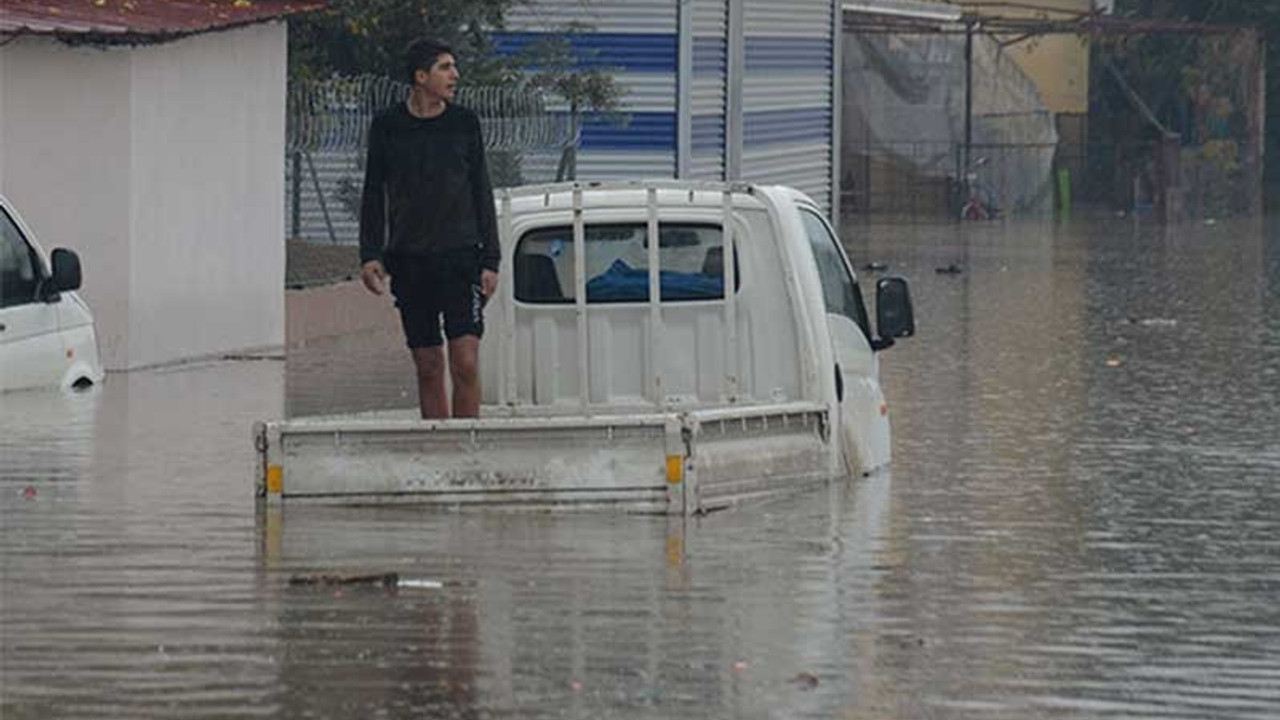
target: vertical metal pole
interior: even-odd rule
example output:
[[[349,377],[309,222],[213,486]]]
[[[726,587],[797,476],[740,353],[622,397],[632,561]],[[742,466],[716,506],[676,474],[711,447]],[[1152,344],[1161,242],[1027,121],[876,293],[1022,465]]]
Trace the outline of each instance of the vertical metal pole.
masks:
[[[1265,179],[1265,149],[1267,93],[1267,41],[1256,31],[1250,31],[1249,40],[1255,49],[1254,64],[1251,91],[1253,97],[1249,121],[1250,139],[1250,161],[1251,165],[1249,194],[1251,215],[1260,215],[1265,212],[1263,200],[1263,187]]]
[[[732,211],[733,187],[728,187],[723,191],[722,208],[722,236],[723,294],[725,302],[725,342],[724,349],[725,391],[726,401],[736,402],[739,394],[738,359],[738,349],[736,319],[736,261]]]
[[[290,239],[297,239],[301,237],[301,194],[302,154],[300,150],[295,150],[292,155],[291,193],[292,197],[291,216],[291,234]]]
[[[676,178],[690,178],[692,167],[692,113],[693,60],[694,48],[692,2],[681,2],[679,6],[678,19],[678,45],[677,92],[676,104],[677,110]]]
[[[830,134],[831,150],[831,191],[830,195],[831,221],[836,228],[840,227],[841,217],[841,190],[843,139],[843,6],[843,2],[833,2],[832,27],[832,51],[831,84],[832,121]]]
[[[576,313],[577,317],[579,390],[581,404],[584,410],[590,406],[589,361],[590,357],[588,341],[586,278],[585,236],[582,189],[580,185],[575,184],[572,193],[572,228],[574,252],[574,286]]]
[[[660,406],[664,405],[665,395],[660,364],[662,355],[661,348],[663,329],[661,306],[660,265],[660,230],[658,220],[657,188],[650,186],[647,190],[647,229],[649,276],[649,329],[648,360],[646,364],[650,371],[649,385],[655,405]]]
[[[501,289],[504,320],[502,358],[503,381],[500,385],[499,404],[514,406],[517,402],[517,358],[514,297],[515,275],[515,257],[513,251],[508,267],[510,276],[508,280],[499,284]],[[512,207],[511,191],[504,188],[501,192],[501,203],[500,246],[515,248],[515,240],[513,236]]]
[[[736,180],[741,178],[743,159],[744,129],[743,112],[743,86],[745,74],[745,43],[744,0],[728,0],[726,87],[725,138],[726,142],[724,179]]]
[[[309,152],[306,158],[318,200],[326,226],[331,243],[336,244],[338,242],[333,224],[326,203],[322,186],[311,155]]]
[[[962,154],[961,180],[967,197],[970,191],[968,177],[971,165],[971,160],[973,133],[972,125],[974,100],[973,95],[973,74],[974,34],[976,21],[972,18],[965,18],[965,25],[966,30],[965,39],[965,107],[964,144]]]

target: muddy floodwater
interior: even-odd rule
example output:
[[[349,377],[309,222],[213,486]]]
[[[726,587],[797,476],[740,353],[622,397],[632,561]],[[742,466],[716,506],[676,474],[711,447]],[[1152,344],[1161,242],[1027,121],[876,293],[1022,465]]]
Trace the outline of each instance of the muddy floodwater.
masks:
[[[892,476],[834,483],[818,491],[697,519],[302,507],[258,513],[252,495],[250,425],[255,419],[413,403],[405,351],[384,330],[309,344],[282,357],[208,362],[110,376],[104,386],[84,393],[28,392],[0,395],[0,718],[830,718],[865,720],[1092,718],[1275,719],[1280,711],[1280,230],[1266,222],[1199,224],[1162,232],[1125,218],[1096,221],[845,228],[855,265],[888,264],[860,274],[865,294],[886,271],[911,281],[920,333],[880,356],[895,432]],[[395,572],[405,583],[399,587],[289,585],[297,574]]]

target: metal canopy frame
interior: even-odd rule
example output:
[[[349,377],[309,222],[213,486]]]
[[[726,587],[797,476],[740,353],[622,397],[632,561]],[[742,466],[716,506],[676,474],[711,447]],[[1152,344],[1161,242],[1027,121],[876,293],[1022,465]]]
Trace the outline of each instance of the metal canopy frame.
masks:
[[[1038,11],[1047,14],[1058,14],[1066,17],[1022,17],[984,13],[966,12],[955,22],[889,16],[845,10],[843,21],[843,31],[864,34],[964,35],[972,29],[991,35],[1018,35],[1035,36],[1061,34],[1086,36],[1160,34],[1197,35],[1227,35],[1257,30],[1249,26],[1151,19],[1121,18],[1096,12],[1078,13],[1042,8],[1015,2],[969,3],[965,8],[983,8]]]
[[[971,160],[973,141],[973,37],[979,33],[989,36],[1004,49],[1033,38],[1049,35],[1074,35],[1084,37],[1151,35],[1175,35],[1193,37],[1244,35],[1256,42],[1262,41],[1262,33],[1253,26],[1153,19],[1121,18],[1095,10],[1083,13],[1042,7],[1009,0],[994,0],[987,2],[967,2],[958,19],[934,19],[908,15],[894,15],[869,12],[856,6],[846,7],[843,16],[843,32],[856,34],[929,35],[965,36],[965,125],[961,167],[968,168]],[[1253,119],[1255,142],[1259,144],[1265,122],[1263,116]],[[1255,208],[1261,205],[1261,180],[1260,175],[1255,188]],[[1039,16],[997,14],[1002,10],[1024,13],[1033,12]],[[1265,83],[1260,77],[1254,83],[1261,89]],[[1265,112],[1261,103],[1255,113]]]

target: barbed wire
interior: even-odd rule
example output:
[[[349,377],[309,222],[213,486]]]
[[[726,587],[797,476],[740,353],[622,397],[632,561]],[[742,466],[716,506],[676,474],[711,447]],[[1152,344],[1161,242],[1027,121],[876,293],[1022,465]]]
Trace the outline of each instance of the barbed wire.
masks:
[[[380,76],[363,75],[352,77],[335,76],[324,80],[290,82],[288,91],[286,148],[288,152],[329,152],[358,151],[364,148],[370,123],[377,112],[407,98],[411,88],[409,84]],[[458,89],[455,101],[475,112],[480,120],[487,150],[521,150],[560,149],[572,140],[571,123],[565,115],[549,111],[542,93],[528,88],[497,86],[465,86]]]

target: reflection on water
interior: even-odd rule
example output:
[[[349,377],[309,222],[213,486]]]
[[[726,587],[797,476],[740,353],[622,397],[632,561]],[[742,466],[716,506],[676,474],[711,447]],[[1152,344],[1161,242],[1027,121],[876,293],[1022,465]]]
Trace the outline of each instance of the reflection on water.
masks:
[[[291,353],[288,361],[214,363],[111,376],[106,386],[84,394],[18,393],[0,396],[0,717],[432,717],[1079,718],[1274,718],[1280,710],[1280,440],[1280,240],[1259,225],[1222,225],[1162,233],[1116,224],[847,228],[846,239],[858,265],[874,260],[911,279],[921,335],[881,356],[895,427],[894,477],[836,484],[820,492],[696,520],[293,507],[257,515],[251,495],[249,425],[255,419],[398,403],[411,382],[399,340],[339,339]],[[391,572],[444,587],[289,586],[295,574]],[[955,262],[959,275],[934,272]]]

